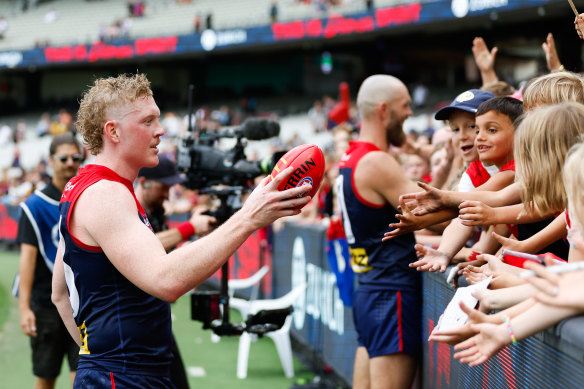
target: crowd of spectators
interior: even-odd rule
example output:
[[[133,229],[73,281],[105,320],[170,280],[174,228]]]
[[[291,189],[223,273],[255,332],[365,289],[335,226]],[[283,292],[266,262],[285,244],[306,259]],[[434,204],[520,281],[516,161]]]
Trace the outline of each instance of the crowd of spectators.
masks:
[[[145,13],[146,7],[146,5],[144,1],[134,0],[132,0],[127,3],[128,11],[128,16],[131,17],[143,17]]]
[[[512,170],[495,173],[481,186],[468,192],[445,190],[449,187],[421,185],[424,191],[401,196],[403,216],[386,236],[390,238],[412,230],[418,231],[425,225],[424,218],[447,210],[456,217],[437,243],[429,243],[417,235],[419,260],[411,265],[421,271],[445,271],[449,265],[455,264],[448,278],[455,286],[464,279],[468,284],[488,283],[488,288],[478,290],[472,294],[477,300],[476,306],[459,305],[467,317],[465,325],[442,330],[439,323],[428,340],[455,345],[455,358],[472,366],[484,363],[506,345],[514,345],[519,341],[557,323],[561,320],[582,313],[582,305],[578,294],[584,272],[566,264],[583,260],[582,219],[583,185],[581,163],[583,149],[584,79],[580,74],[565,71],[558,57],[553,37],[550,33],[542,46],[550,73],[532,78],[517,91],[499,81],[494,70],[496,47],[489,51],[481,38],[474,38],[473,53],[483,79],[482,89],[522,100],[524,114],[514,121],[513,152],[510,156],[513,166]],[[502,133],[501,117],[490,116],[491,122],[478,119],[486,113],[481,109],[488,100],[476,112],[477,139],[474,143],[480,155],[490,153],[503,142],[487,141],[481,132]],[[446,232],[454,225],[457,232],[464,228],[480,229],[471,241],[452,246],[453,237]],[[580,15],[575,22],[579,35],[583,20]],[[416,143],[411,150],[420,151],[425,145]],[[538,255],[526,259],[525,253]],[[451,124],[451,130],[462,131]],[[524,268],[534,271],[529,276]]]
[[[124,18],[115,20],[114,22],[109,24],[104,22],[100,23],[98,36],[100,41],[105,43],[114,41],[121,38],[125,39],[129,38],[133,22],[131,17],[124,17]]]
[[[564,272],[566,264],[584,259],[582,227],[584,216],[582,205],[584,189],[581,161],[584,156],[584,104],[584,79],[582,75],[565,71],[556,52],[554,38],[550,33],[543,45],[549,73],[539,75],[516,88],[498,79],[494,69],[497,48],[489,50],[482,38],[474,38],[473,54],[482,76],[482,90],[494,93],[479,109],[471,131],[479,133],[474,144],[479,154],[487,154],[503,144],[503,140],[484,140],[507,127],[503,123],[512,123],[515,134],[510,137],[513,152],[503,159],[513,168],[487,176],[484,184],[468,192],[457,191],[457,186],[464,174],[469,174],[471,162],[462,158],[460,128],[446,120],[443,127],[410,134],[404,146],[390,150],[400,162],[409,178],[420,183],[423,191],[402,196],[400,223],[389,226],[386,240],[415,230],[419,260],[409,265],[421,271],[444,271],[454,263],[449,280],[455,287],[461,282],[475,284],[488,279],[490,283],[487,289],[475,292],[476,306],[460,306],[469,318],[461,328],[442,330],[437,326],[429,340],[455,345],[455,358],[472,366],[483,363],[507,345],[511,345],[564,319],[583,313],[580,295],[584,273],[582,267]],[[332,127],[333,146],[325,150],[327,165],[326,176],[318,196],[296,217],[295,222],[328,225],[339,220],[339,212],[335,207],[333,183],[338,172],[335,167],[357,128],[345,122]],[[322,120],[328,116],[321,100],[316,101],[309,114],[316,132],[328,129]],[[447,239],[446,246],[452,246],[452,230],[460,232],[462,227],[474,233],[453,250],[443,252],[439,250]],[[515,119],[497,112],[502,106],[511,107],[515,99],[521,101],[525,113]],[[539,255],[538,259],[527,260],[501,254],[504,249],[522,253]],[[425,218],[436,216],[441,212],[450,212],[450,216],[427,223]],[[525,269],[532,269],[533,273],[526,276]],[[584,19],[578,18],[577,26],[582,25]],[[437,220],[445,220],[439,229]]]
[[[329,11],[334,11],[336,7],[352,3],[360,2],[364,3],[366,10],[370,12],[375,8],[374,0],[296,0],[297,4],[313,6],[316,11],[322,13]]]

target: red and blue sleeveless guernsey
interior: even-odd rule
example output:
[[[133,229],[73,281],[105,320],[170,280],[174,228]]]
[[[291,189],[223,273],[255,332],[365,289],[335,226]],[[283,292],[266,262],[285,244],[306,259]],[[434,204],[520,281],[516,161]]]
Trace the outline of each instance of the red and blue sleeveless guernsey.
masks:
[[[69,181],[64,189],[60,206],[61,220],[60,229],[66,280],[74,318],[81,336],[82,344],[78,369],[94,369],[117,373],[157,376],[167,376],[171,358],[170,346],[172,342],[171,329],[170,304],[148,294],[137,287],[127,279],[114,267],[101,248],[85,244],[70,234],[69,225],[76,201],[85,189],[99,181],[104,180],[119,182],[126,186],[136,201],[138,216],[146,225],[150,226],[144,210],[135,197],[131,182],[108,168],[97,165],[90,165],[80,170],[78,175]]]
[[[340,171],[336,181],[337,197],[343,220],[344,229],[350,248],[351,264],[359,282],[359,288],[364,289],[406,290],[419,291],[421,287],[421,273],[409,267],[409,263],[417,261],[414,248],[415,240],[413,233],[404,234],[382,243],[384,232],[388,231],[388,223],[398,223],[395,215],[398,211],[389,203],[379,205],[373,204],[364,199],[355,188],[354,177],[355,168],[362,157],[371,151],[380,151],[379,147],[367,142],[353,141],[343,156],[339,165]]]

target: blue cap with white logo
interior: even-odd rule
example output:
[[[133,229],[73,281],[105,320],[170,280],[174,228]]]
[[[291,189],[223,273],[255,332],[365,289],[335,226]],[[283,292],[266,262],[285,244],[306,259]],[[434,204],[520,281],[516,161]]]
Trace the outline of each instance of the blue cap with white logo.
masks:
[[[476,113],[479,106],[484,102],[494,97],[494,94],[488,91],[477,89],[470,89],[460,94],[453,100],[451,104],[442,108],[436,112],[435,117],[436,120],[447,120],[455,110],[460,110],[472,113]]]

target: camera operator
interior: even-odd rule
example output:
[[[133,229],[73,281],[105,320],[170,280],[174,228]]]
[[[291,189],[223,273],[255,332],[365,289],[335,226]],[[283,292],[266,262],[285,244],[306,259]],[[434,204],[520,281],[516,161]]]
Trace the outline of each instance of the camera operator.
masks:
[[[151,168],[143,168],[139,171],[137,182],[135,188],[135,193],[138,200],[143,207],[154,232],[161,242],[165,250],[168,251],[174,248],[180,243],[191,238],[195,234],[200,236],[206,234],[210,231],[217,221],[214,217],[201,214],[205,210],[201,206],[193,212],[189,220],[169,230],[166,220],[165,210],[163,206],[164,201],[168,200],[170,188],[176,184],[183,184],[187,178],[179,174],[174,163],[166,156],[162,154],[158,156],[159,160],[159,164],[155,167]]]
[[[166,221],[165,210],[163,206],[164,201],[168,200],[170,188],[174,185],[184,183],[186,178],[179,174],[174,164],[167,156],[160,153],[158,166],[140,169],[135,187],[136,198],[144,208],[153,230],[166,251],[172,250],[180,243],[191,238],[194,234],[203,235],[209,232],[216,221],[214,217],[201,214],[202,208],[193,212],[189,220],[170,230]],[[174,336],[173,334],[172,345],[172,352],[173,356],[170,368],[170,377],[172,382],[177,389],[188,389],[189,387],[184,365]]]
[[[159,122],[160,112],[145,74],[137,74],[98,79],[82,98],[77,116],[77,127],[92,154],[96,155],[95,164],[87,166],[65,186],[60,206],[61,218],[60,228],[61,238],[54,268],[52,298],[67,328],[80,347],[80,358],[74,388],[174,388],[169,377],[171,334],[170,302],[185,294],[212,275],[254,231],[271,223],[281,217],[298,214],[311,197],[298,197],[312,189],[310,185],[278,192],[277,186],[293,171],[288,167],[272,180],[265,178],[233,216],[207,236],[185,245],[167,254],[159,239],[155,237],[142,207],[135,197],[132,184],[142,167],[155,167],[158,163],[158,146],[164,131]]]

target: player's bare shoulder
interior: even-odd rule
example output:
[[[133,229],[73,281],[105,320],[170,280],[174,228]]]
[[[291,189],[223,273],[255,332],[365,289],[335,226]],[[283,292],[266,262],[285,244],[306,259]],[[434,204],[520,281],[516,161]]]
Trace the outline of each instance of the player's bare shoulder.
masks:
[[[128,220],[135,220],[140,223],[140,219],[136,217],[137,213],[137,207],[134,199],[130,191],[122,183],[106,180],[101,180],[86,188],[77,200],[73,210],[71,227],[73,228],[73,235],[77,236],[82,242],[91,246],[101,246],[100,242],[102,242],[110,235],[116,235],[120,233],[120,229],[129,228],[126,224]]]
[[[132,199],[131,193],[125,185],[119,182],[104,179],[95,183],[87,188],[82,195],[92,198],[97,197],[94,199],[101,197],[101,203],[104,204],[108,201],[112,201],[116,202],[127,198]]]
[[[391,154],[382,151],[370,152],[360,161],[355,173],[355,180],[359,188],[362,188],[362,193],[369,193],[368,199],[372,200],[373,203],[388,202],[397,209],[399,202],[399,197],[401,194],[419,191],[415,183],[407,178],[401,166],[398,162]]]
[[[78,200],[74,210],[76,214],[82,213],[82,217],[97,218],[104,220],[106,218],[125,215],[129,211],[135,214],[137,208],[131,193],[127,187],[123,183],[107,180],[100,180],[83,191]]]
[[[399,195],[397,192],[393,193],[392,188],[399,187],[401,167],[393,157],[387,153],[382,151],[374,151],[366,154],[358,163],[354,173],[354,180],[356,189],[364,199],[374,204],[383,204],[386,202],[393,202]]]
[[[401,167],[394,157],[388,153],[383,151],[374,151],[367,154],[358,162],[356,174],[363,175],[365,177],[369,177],[374,180],[378,180],[381,178],[389,179],[398,173],[401,173]]]

